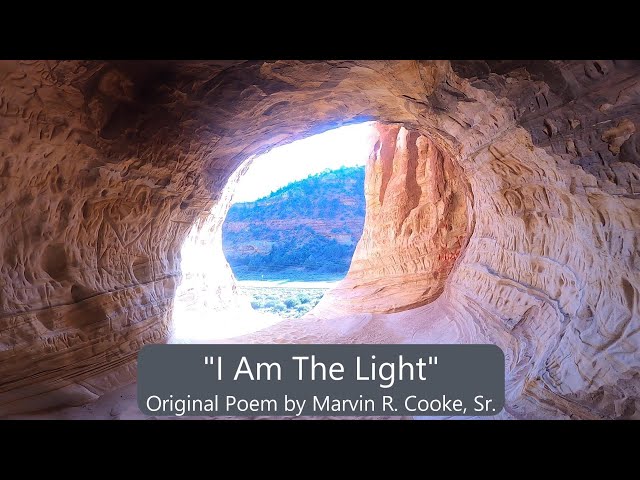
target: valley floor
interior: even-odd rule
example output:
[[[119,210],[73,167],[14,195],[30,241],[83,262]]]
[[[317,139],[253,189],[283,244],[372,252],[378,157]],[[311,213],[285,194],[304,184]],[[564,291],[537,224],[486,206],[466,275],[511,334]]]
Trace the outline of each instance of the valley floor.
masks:
[[[313,309],[328,290],[338,282],[322,281],[309,282],[299,281],[260,281],[248,280],[246,281],[237,281],[238,290],[241,295],[249,298],[252,308],[257,311],[277,315],[285,319],[301,317]]]
[[[311,289],[327,290],[334,287],[339,281],[309,281],[287,280],[242,280],[236,282],[239,287],[246,288],[276,288]]]

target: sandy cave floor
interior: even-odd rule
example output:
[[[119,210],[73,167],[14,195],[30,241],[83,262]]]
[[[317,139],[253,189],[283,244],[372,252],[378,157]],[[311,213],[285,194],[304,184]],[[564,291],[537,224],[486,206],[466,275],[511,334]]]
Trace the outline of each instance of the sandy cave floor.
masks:
[[[255,332],[228,339],[183,338],[175,339],[172,343],[335,343],[343,344],[392,343],[457,343],[460,335],[455,319],[456,313],[441,299],[428,305],[407,311],[390,314],[367,314],[340,316],[338,312],[331,312],[321,306],[303,318],[280,321]],[[204,416],[162,417],[145,415],[138,409],[136,392],[137,384],[133,383],[108,393],[91,403],[75,407],[69,407],[53,411],[9,416],[7,419],[110,420],[187,420],[262,419],[356,419],[360,420],[453,419],[478,419],[509,418],[504,411],[495,417],[427,417],[373,416],[345,416],[283,417],[263,416],[241,417],[219,416],[214,417]]]

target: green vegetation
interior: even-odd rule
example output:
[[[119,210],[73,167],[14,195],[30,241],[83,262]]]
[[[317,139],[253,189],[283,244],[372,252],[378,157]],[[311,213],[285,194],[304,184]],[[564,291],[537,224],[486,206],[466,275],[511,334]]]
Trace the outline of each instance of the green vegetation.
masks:
[[[239,203],[232,206],[223,225],[223,249],[236,277],[241,280],[282,280],[334,280],[342,278],[346,274],[356,245],[361,235],[364,222],[365,207],[364,192],[364,167],[344,167],[337,170],[328,170],[282,187],[269,195],[254,202]]]
[[[258,287],[247,287],[239,286],[240,293],[251,298],[251,304],[254,309],[271,313],[276,314],[284,318],[298,318],[302,316],[312,309],[320,300],[326,291],[326,288],[310,288]]]

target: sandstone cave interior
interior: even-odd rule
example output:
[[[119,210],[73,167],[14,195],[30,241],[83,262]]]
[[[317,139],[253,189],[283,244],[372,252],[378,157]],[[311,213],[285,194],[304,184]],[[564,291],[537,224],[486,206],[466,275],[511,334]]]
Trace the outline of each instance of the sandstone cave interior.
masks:
[[[222,225],[248,158],[337,126],[374,120],[376,139],[366,164],[364,187],[366,206],[363,232],[346,275],[308,314],[225,340],[232,343],[493,343],[505,351],[506,405],[498,419],[640,418],[640,251],[640,145],[636,131],[640,121],[640,62],[628,61],[285,61],[2,61],[1,67],[0,233],[0,417],[75,418],[81,408],[87,418],[138,418],[130,405],[112,406],[113,398],[134,398],[137,353],[144,344],[172,342],[174,320],[187,307],[204,315],[240,319],[247,309],[222,250]]]

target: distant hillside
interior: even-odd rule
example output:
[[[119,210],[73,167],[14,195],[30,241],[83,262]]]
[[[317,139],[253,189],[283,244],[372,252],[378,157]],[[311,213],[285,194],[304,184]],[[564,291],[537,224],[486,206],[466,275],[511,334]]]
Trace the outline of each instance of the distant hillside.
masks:
[[[232,206],[223,225],[223,248],[227,259],[238,279],[302,279],[325,280],[340,278],[346,274],[356,245],[362,233],[365,211],[364,188],[364,167],[344,167],[337,170],[328,170],[288,185],[255,202],[238,203]]]

